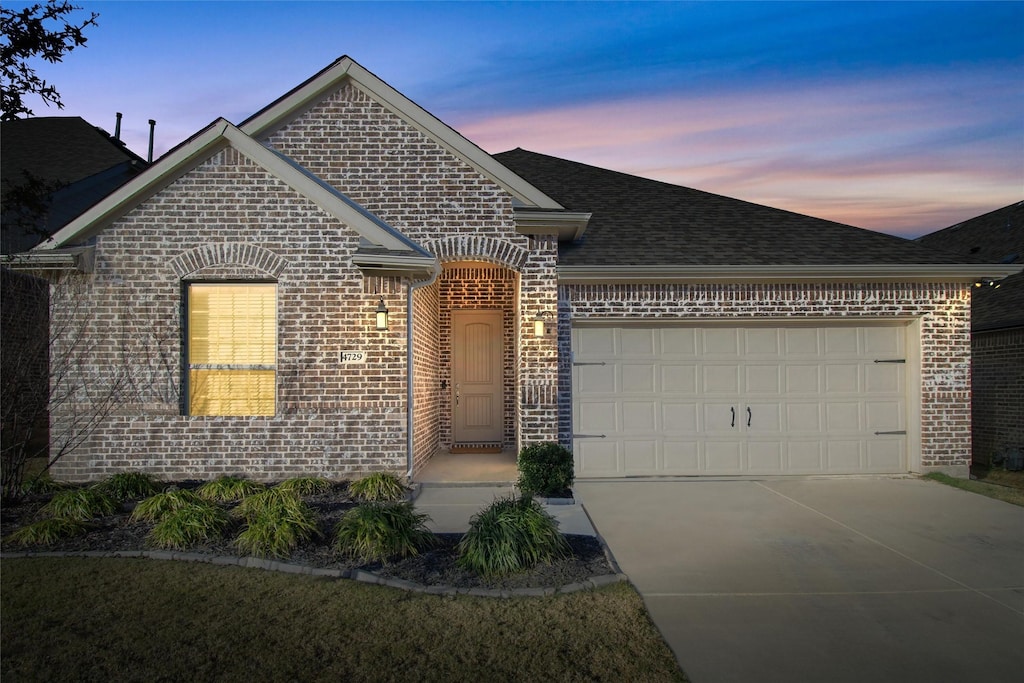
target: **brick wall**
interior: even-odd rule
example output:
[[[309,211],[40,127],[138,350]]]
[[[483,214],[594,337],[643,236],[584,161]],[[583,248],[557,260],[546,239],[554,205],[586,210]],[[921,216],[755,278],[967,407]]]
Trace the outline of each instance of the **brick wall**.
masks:
[[[1024,449],[1024,328],[974,333],[972,340],[972,420],[974,437],[973,460],[976,464],[990,465],[993,455],[1009,448]]]
[[[227,149],[176,180],[104,230],[97,238],[96,273],[72,278],[83,291],[71,310],[88,334],[87,351],[74,366],[79,380],[74,398],[51,421],[63,426],[81,420],[105,388],[120,396],[114,410],[91,427],[54,470],[55,477],[71,480],[97,479],[125,469],[145,470],[167,479],[243,474],[265,480],[308,474],[342,478],[380,469],[405,472],[407,452],[406,318],[407,280],[366,278],[350,264],[359,236],[234,150]],[[503,291],[512,326],[506,333],[507,354],[516,354],[519,366],[506,361],[512,375],[505,441],[532,440],[557,432],[553,341],[528,339],[518,347],[510,342],[533,328],[515,311],[555,305],[554,239],[525,237],[515,232],[510,195],[431,139],[354,88],[347,85],[269,136],[265,141],[444,259],[482,261],[513,270],[520,290]],[[273,417],[206,417],[188,416],[183,396],[184,292],[188,281],[276,281],[278,298],[277,411]],[[414,292],[414,466],[419,469],[439,447],[444,407],[440,390],[442,286],[435,284]],[[373,312],[382,294],[390,311],[390,330],[374,330]],[[365,364],[341,363],[342,350],[365,351]],[[513,404],[531,400],[526,412]]]
[[[920,318],[921,347],[921,466],[925,469],[942,469],[965,475],[971,452],[969,309],[970,286],[955,284],[845,284],[637,285],[567,285],[559,288],[560,347],[559,441],[571,445],[571,344],[569,326],[571,320],[644,317],[668,323],[672,321],[783,319],[787,320],[839,318],[845,322],[857,319]]]
[[[440,448],[440,423],[443,394],[440,386],[439,367],[440,345],[440,284],[436,282],[415,291],[413,308],[415,324],[413,334],[414,382],[414,470],[419,470]]]
[[[127,468],[148,471],[166,478],[206,478],[234,472],[269,480],[302,474],[340,477],[376,469],[404,471],[406,455],[404,286],[394,279],[363,278],[349,260],[358,243],[356,234],[237,153],[228,149],[184,176],[102,233],[98,238],[96,274],[78,277],[87,282],[74,313],[90,329],[89,356],[76,362],[75,371],[95,388],[120,383],[122,396],[114,409],[77,449],[62,458],[54,476],[69,479],[95,479]],[[182,415],[184,287],[187,282],[254,280],[276,282],[278,300],[277,409],[274,417],[211,417]],[[86,399],[69,405],[52,418],[56,433],[88,411]],[[384,333],[374,329],[373,312],[382,293],[391,312],[391,328]],[[366,364],[342,364],[340,355],[345,349],[366,351]]]

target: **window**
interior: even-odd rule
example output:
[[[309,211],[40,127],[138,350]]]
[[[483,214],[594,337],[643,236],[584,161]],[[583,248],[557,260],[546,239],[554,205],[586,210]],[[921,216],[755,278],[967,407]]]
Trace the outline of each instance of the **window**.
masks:
[[[230,284],[193,283],[188,285],[187,301],[188,321],[187,347],[188,365],[188,413],[194,415],[273,415],[275,411],[276,375],[276,285],[265,283]]]

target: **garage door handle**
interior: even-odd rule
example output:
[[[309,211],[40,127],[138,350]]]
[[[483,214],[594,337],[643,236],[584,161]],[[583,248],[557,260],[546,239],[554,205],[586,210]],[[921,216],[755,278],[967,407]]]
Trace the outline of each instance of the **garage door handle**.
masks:
[[[573,434],[573,439],[586,438],[606,438],[606,435],[602,434]]]
[[[749,427],[751,426],[752,412],[751,408],[748,405],[747,410],[748,419],[747,422],[747,426]]]
[[[903,430],[896,430],[894,431],[877,431],[873,433],[876,435],[905,435],[907,431]]]
[[[730,407],[731,413],[731,422],[730,426],[735,428],[735,420],[736,414],[735,407]]]

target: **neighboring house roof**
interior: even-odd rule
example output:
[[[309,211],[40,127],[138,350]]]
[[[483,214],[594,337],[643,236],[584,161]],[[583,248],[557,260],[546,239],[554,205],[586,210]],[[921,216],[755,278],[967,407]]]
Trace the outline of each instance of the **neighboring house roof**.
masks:
[[[715,271],[733,279],[745,273],[760,277],[783,272],[817,278],[830,272],[846,277],[859,272],[864,278],[886,273],[922,276],[936,271],[972,277],[976,267],[961,268],[965,260],[901,238],[696,190],[515,148],[494,157],[570,210],[585,210],[592,213],[585,236],[577,242],[559,245],[560,274],[571,277],[592,271],[594,280],[604,273],[650,272],[652,278],[692,272],[695,277]]]
[[[1024,200],[921,237],[917,241],[930,247],[944,249],[967,261],[1013,264],[1024,264]],[[975,289],[972,301],[972,328],[975,332],[1024,326],[1024,273],[1018,273],[998,282],[999,287],[985,286]]]
[[[141,172],[148,163],[103,131],[79,117],[45,117],[5,121],[0,124],[0,173],[4,211],[2,253],[14,253],[29,249],[103,197]],[[31,203],[39,202],[38,209],[26,207],[25,192],[39,196],[30,198]]]

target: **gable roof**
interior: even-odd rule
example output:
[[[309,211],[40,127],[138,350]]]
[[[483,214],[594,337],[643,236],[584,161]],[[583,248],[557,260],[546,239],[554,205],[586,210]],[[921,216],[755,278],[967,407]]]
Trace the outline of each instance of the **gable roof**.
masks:
[[[2,252],[8,254],[30,249],[103,197],[141,172],[149,164],[123,144],[79,117],[45,117],[4,121],[0,126],[2,149],[0,156],[0,200],[4,208]]]
[[[927,246],[947,250],[968,261],[983,261],[1017,265],[1024,264],[1024,200],[918,238],[918,242]],[[972,301],[972,328],[975,332],[1024,326],[1024,273],[1018,273],[998,282],[999,286],[981,287],[974,290]]]
[[[305,111],[328,93],[348,82],[396,115],[463,160],[478,172],[492,180],[508,192],[523,206],[558,211],[564,207],[511,171],[470,141],[347,56],[343,56],[326,68],[240,124],[241,130],[254,138],[261,139]]]
[[[354,258],[357,265],[369,267],[407,268],[426,271],[433,268],[435,260],[431,254],[358,204],[311,174],[292,160],[258,142],[224,119],[218,119],[202,131],[172,150],[143,174],[105,198],[55,234],[52,239],[36,248],[35,252],[53,251],[68,246],[79,246],[128,211],[226,147],[233,148],[333,216],[358,232],[366,245],[365,258],[357,252]]]
[[[699,279],[777,279],[789,280],[812,279],[937,279],[973,281],[986,269],[912,241],[872,231],[520,149],[494,155],[501,162],[571,210],[585,210],[592,213],[585,236],[578,242],[559,245],[559,271],[563,281]]]

